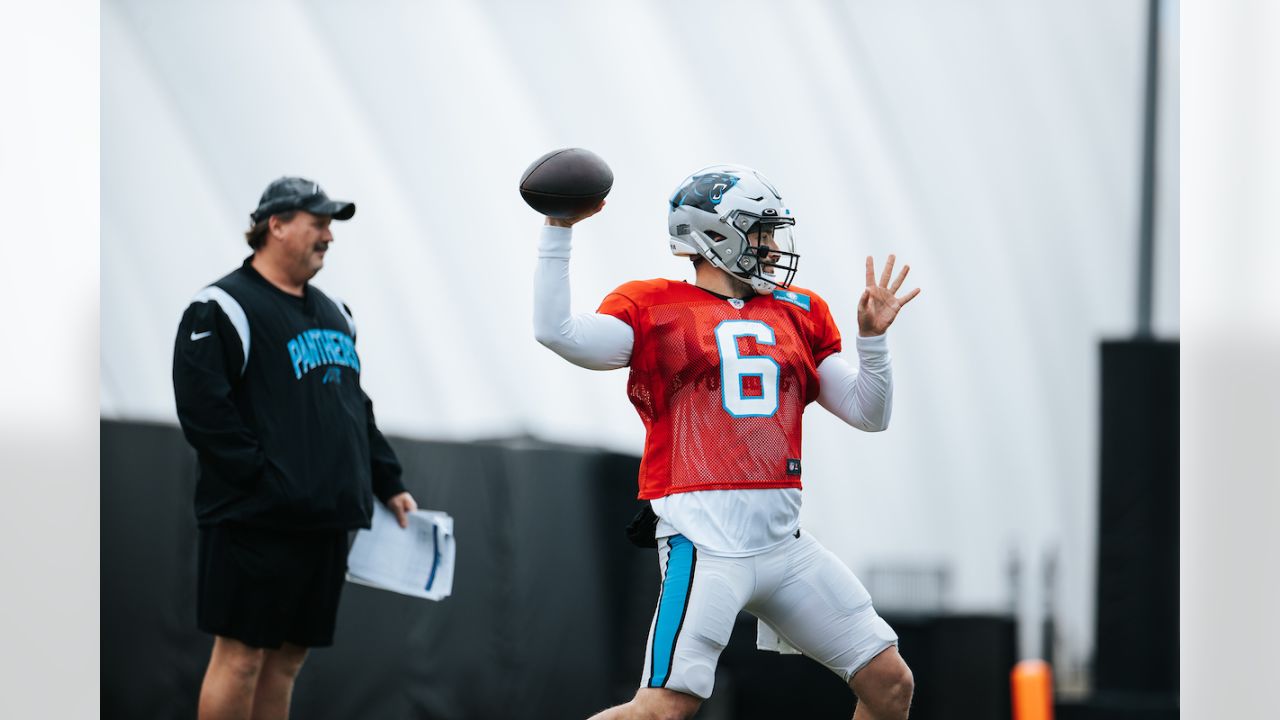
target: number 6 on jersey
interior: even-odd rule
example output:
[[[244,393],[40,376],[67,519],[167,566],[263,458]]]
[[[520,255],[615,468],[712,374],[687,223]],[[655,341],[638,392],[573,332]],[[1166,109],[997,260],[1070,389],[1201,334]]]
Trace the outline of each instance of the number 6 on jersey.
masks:
[[[780,367],[774,359],[763,355],[740,355],[738,345],[738,337],[753,336],[759,345],[775,345],[775,333],[766,323],[755,320],[727,320],[720,323],[714,330],[721,363],[721,383],[723,407],[732,417],[770,417],[778,410],[779,379]],[[759,381],[758,394],[753,386],[750,396],[745,391],[750,378]]]

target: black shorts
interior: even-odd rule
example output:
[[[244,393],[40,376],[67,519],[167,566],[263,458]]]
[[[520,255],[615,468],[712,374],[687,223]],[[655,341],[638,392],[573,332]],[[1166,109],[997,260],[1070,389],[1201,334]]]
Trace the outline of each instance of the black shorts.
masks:
[[[252,647],[278,648],[286,641],[301,647],[332,646],[338,605],[347,567],[348,533],[344,530],[307,531],[258,528],[229,523],[199,528],[197,622],[201,631],[238,640]]]

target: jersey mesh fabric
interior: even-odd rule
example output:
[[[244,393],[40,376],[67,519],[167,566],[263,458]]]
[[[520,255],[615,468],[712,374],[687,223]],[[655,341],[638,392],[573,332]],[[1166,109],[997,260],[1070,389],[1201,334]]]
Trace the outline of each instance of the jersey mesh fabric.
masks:
[[[828,356],[840,350],[841,339],[824,301],[797,287],[792,291],[809,297],[809,309],[765,295],[747,299],[741,307],[691,284],[662,280],[628,282],[606,297],[599,310],[629,323],[635,333],[628,394],[646,427],[646,444],[640,472],[640,499],[649,499],[698,490],[802,487],[799,472],[788,472],[788,460],[800,460],[803,409],[818,396],[817,366]],[[765,388],[763,376],[747,373],[724,376],[738,387],[722,388],[722,350],[743,358],[768,357],[778,365],[776,411],[758,416],[737,416],[727,407],[726,392],[748,399],[760,399],[776,388]],[[772,330],[773,345],[752,335],[724,335],[717,341],[717,327],[727,321],[748,321],[747,328]],[[737,347],[721,347],[731,340]]]

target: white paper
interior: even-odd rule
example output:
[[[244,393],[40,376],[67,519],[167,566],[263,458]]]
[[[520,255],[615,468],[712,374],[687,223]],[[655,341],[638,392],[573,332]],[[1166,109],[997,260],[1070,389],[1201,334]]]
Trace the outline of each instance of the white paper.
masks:
[[[359,531],[349,553],[346,580],[411,596],[435,600],[442,599],[451,595],[456,551],[453,533],[453,519],[446,513],[419,509],[408,514],[408,528],[401,528],[392,512],[376,501],[371,529]]]

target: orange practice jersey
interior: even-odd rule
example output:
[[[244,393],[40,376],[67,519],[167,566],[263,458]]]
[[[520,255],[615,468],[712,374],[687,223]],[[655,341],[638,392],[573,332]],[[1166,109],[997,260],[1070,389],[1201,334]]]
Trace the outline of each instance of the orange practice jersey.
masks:
[[[639,476],[639,499],[650,499],[697,490],[800,488],[802,417],[805,406],[819,396],[817,365],[841,348],[841,338],[824,300],[800,287],[732,302],[685,282],[658,279],[628,282],[606,296],[598,311],[618,318],[630,325],[634,333],[628,394],[646,427],[646,443]]]

